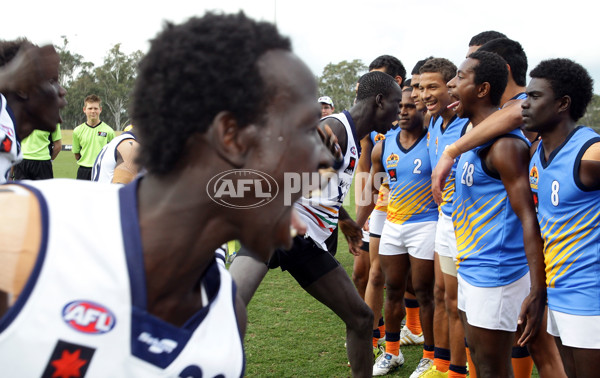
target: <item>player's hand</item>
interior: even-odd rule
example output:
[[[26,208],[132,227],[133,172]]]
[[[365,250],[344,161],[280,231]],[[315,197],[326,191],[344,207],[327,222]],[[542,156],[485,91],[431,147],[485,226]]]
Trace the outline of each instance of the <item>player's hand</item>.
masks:
[[[362,229],[367,232],[369,232],[370,228],[370,219],[367,219],[367,220],[363,226],[363,228]]]
[[[538,332],[544,316],[546,301],[546,289],[544,288],[537,290],[532,289],[528,296],[524,300],[521,307],[521,311],[518,320],[518,325],[522,330],[521,336],[517,342],[519,346],[524,346],[529,342],[535,338]]]
[[[450,173],[454,163],[454,159],[444,152],[441,156],[435,168],[432,173],[432,192],[434,200],[436,204],[440,205],[442,201],[442,195],[443,189],[445,185],[446,180]]]
[[[10,78],[9,89],[17,92],[19,91],[27,93],[32,89],[56,77],[57,73],[59,72],[60,58],[58,54],[52,45],[46,45],[41,47],[33,46],[25,49],[21,49],[15,57],[5,68],[10,74]]]
[[[340,219],[338,222],[338,226],[344,235],[348,243],[349,252],[356,256],[360,255],[361,251],[362,239],[362,230],[360,226],[352,219],[348,218],[349,219]]]
[[[320,128],[317,128],[319,136],[328,149],[334,157],[334,168],[336,171],[343,162],[343,155],[336,136],[328,125],[324,125],[324,130]]]

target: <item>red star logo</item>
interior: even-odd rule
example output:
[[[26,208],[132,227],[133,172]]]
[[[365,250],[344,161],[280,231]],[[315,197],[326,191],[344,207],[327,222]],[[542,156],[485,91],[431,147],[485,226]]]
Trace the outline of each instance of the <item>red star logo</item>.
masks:
[[[6,138],[1,142],[2,147],[0,148],[4,151],[3,152],[11,152],[12,142],[8,137],[4,137]]]
[[[52,361],[51,363],[56,369],[52,376],[54,378],[62,378],[81,377],[80,372],[80,368],[84,366],[88,361],[80,359],[80,352],[81,352],[78,348],[75,352],[71,353],[67,350],[63,350],[62,354],[60,359]]]

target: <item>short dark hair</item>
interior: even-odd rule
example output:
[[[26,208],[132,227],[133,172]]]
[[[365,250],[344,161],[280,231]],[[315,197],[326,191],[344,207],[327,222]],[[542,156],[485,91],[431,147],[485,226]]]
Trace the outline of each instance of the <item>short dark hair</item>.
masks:
[[[380,71],[373,71],[363,75],[359,80],[359,85],[356,98],[357,102],[372,97],[382,94],[386,96],[391,93],[394,86],[398,86],[393,77]]]
[[[593,96],[593,80],[586,69],[579,64],[569,59],[561,58],[545,60],[538,64],[530,73],[531,78],[535,78],[548,80],[553,91],[556,99],[566,96],[571,97],[571,103],[569,111],[571,118],[575,121],[579,120],[585,113],[587,107]]]
[[[506,66],[506,61],[498,54],[486,51],[479,51],[479,50],[467,56],[468,58],[475,59],[480,62],[474,66],[474,82],[478,85],[487,82],[490,84],[490,100],[492,105],[497,106],[500,104],[501,98],[505,90],[508,80],[508,70]]]
[[[9,40],[11,41],[3,40],[0,41],[0,66],[3,66],[7,64],[18,54],[19,50],[23,47],[29,47],[34,46],[30,41],[22,37],[15,40]]]
[[[449,60],[445,58],[434,58],[427,60],[419,70],[419,74],[428,73],[440,73],[447,84],[456,74],[457,69],[456,65]]]
[[[381,55],[371,62],[369,66],[369,71],[379,68],[385,68],[385,73],[393,77],[399,76],[402,78],[402,82],[404,82],[406,78],[406,70],[400,60],[393,56],[389,55]]]
[[[413,68],[411,72],[411,75],[419,74],[420,73],[419,71],[422,66],[430,59],[431,59],[435,58],[432,56],[430,56],[426,58],[418,61]]]
[[[526,86],[526,80],[528,64],[526,55],[520,43],[516,41],[506,38],[497,38],[483,44],[478,51],[487,51],[497,53],[507,62],[510,67],[513,79],[518,86]]]
[[[469,42],[469,46],[480,46],[491,40],[499,38],[507,38],[507,36],[506,35],[502,33],[497,31],[490,30],[488,31],[484,31],[473,36]]]
[[[132,118],[140,138],[141,146],[140,159],[145,168],[157,174],[164,174],[170,171],[186,152],[185,143],[192,135],[204,133],[220,111],[228,111],[232,113],[241,127],[262,120],[267,105],[275,90],[264,79],[257,62],[267,51],[276,50],[291,51],[291,44],[289,39],[280,35],[276,27],[270,23],[253,21],[242,12],[227,15],[219,13],[207,12],[202,18],[193,17],[178,26],[167,22],[164,29],[152,42],[150,50],[140,63],[138,76],[133,94],[132,109]]]

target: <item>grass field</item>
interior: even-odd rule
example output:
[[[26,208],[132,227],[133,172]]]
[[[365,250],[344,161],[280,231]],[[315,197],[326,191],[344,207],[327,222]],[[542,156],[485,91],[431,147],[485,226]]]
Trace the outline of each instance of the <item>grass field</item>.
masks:
[[[304,291],[289,274],[276,270],[270,270],[248,307],[248,325],[245,343],[247,364],[246,377],[349,377],[352,373],[347,365],[346,350],[344,346],[345,338],[345,325],[335,314]],[[54,162],[55,177],[75,178],[77,167],[72,151],[62,151]],[[418,346],[402,347],[406,362],[404,366],[389,375],[395,377],[409,377],[422,355],[422,348]],[[346,240],[341,236],[339,240],[337,258],[351,276],[353,259],[347,248]],[[72,131],[66,130],[63,134],[63,144],[71,144]],[[227,353],[227,351],[215,349],[215,353]],[[347,207],[353,217],[353,206]],[[348,198],[354,198],[351,192]],[[534,369],[534,377],[538,376]]]

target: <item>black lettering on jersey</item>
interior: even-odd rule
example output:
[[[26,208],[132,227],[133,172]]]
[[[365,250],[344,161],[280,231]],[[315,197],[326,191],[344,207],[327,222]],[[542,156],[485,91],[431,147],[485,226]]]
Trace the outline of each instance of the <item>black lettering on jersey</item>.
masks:
[[[4,152],[8,153],[11,151],[12,147],[12,141],[8,136],[4,136],[6,137],[0,143],[0,152]]]
[[[65,341],[59,340],[56,345],[53,352],[43,373],[41,378],[61,378],[84,377],[92,359],[95,349],[81,345],[70,343]]]
[[[181,373],[177,376],[180,378],[201,378],[203,377],[203,373],[201,368],[195,365],[190,365],[181,371]],[[225,378],[224,374],[219,374],[212,378]]]
[[[390,169],[388,172],[390,178],[390,182],[395,182],[397,181],[396,170],[397,169]]]
[[[344,171],[344,173],[351,174],[353,173],[355,168],[356,162],[356,158],[352,157],[350,157],[349,165],[348,166]]]

